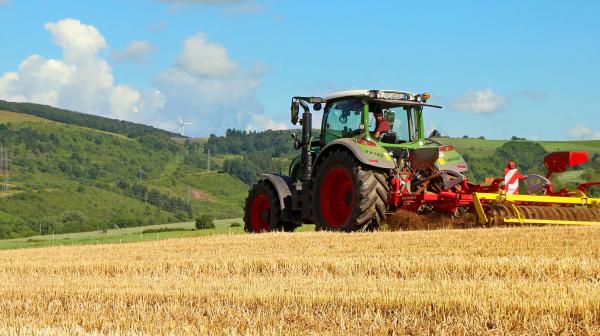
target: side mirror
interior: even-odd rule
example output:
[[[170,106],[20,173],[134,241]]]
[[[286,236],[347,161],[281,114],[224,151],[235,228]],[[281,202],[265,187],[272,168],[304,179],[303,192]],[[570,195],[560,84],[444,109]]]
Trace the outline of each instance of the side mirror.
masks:
[[[295,133],[291,133],[291,136],[293,140],[293,146],[296,150],[300,148],[301,146],[300,142],[297,138],[296,134]]]
[[[313,110],[316,111],[320,111],[322,107],[322,104],[320,103],[317,103],[313,104]]]
[[[295,125],[298,123],[299,113],[299,102],[297,101],[292,101],[291,108],[291,122],[294,126]]]

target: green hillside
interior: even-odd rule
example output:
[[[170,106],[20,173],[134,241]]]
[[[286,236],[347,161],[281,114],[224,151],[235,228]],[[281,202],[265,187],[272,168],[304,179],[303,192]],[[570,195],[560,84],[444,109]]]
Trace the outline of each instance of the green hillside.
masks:
[[[490,140],[471,138],[441,138],[439,139],[442,143],[454,146],[460,153],[467,153],[474,157],[481,157],[491,155],[498,148],[510,140]],[[538,143],[548,152],[559,151],[587,151],[591,154],[600,154],[600,140],[591,140],[587,141],[532,141]]]
[[[19,103],[0,100],[0,110],[20,113],[66,124],[75,125],[124,135],[131,138],[135,138],[150,134],[172,136],[180,136],[177,134],[150,126],[127,121],[114,119],[57,108],[51,106],[31,103]]]
[[[20,122],[27,121],[42,122],[46,123],[48,122],[52,122],[52,121],[32,115],[1,110],[0,111],[0,123],[7,124],[5,123],[14,122]]]
[[[591,162],[575,168],[576,170],[556,175],[554,180],[558,185],[573,184],[588,180],[595,179],[594,159],[600,160],[600,140],[582,141],[558,141],[492,140],[469,138],[437,138],[444,144],[454,146],[456,150],[462,154],[469,164],[470,170],[467,175],[471,181],[483,182],[486,177],[501,177],[508,160],[516,162],[518,166],[523,172],[545,174],[543,163],[544,156],[553,151],[587,151],[590,155]],[[248,183],[255,181],[258,173],[263,172],[280,172],[287,173],[288,164],[294,156],[298,155],[299,151],[293,149],[289,130],[284,131],[249,132],[237,130],[228,130],[224,136],[212,136],[205,140],[213,155],[213,161],[221,166],[224,170]]]
[[[596,168],[600,160],[600,140],[576,141],[525,141],[491,140],[468,138],[439,138],[442,143],[454,146],[465,158],[470,165],[471,172],[467,175],[477,181],[482,181],[484,177],[500,176],[508,158],[517,163],[518,168],[531,167],[533,163],[538,163],[535,170],[524,169],[523,172],[545,174],[545,169],[542,165],[544,154],[556,151],[587,151],[591,161],[579,167],[574,167],[569,171],[555,175],[555,183],[560,186],[573,185],[586,181],[600,180],[600,171]],[[510,143],[525,144],[530,143],[537,144],[544,150],[532,157],[529,152],[522,152],[516,151],[506,158],[499,154],[499,149]]]
[[[95,130],[86,126],[70,125],[57,122],[44,122],[38,117],[2,111],[0,115],[0,144],[8,151],[9,171],[5,184],[8,190],[0,192],[0,237],[18,237],[40,233],[61,233],[119,227],[127,227],[190,220],[200,214],[209,213],[218,218],[240,217],[247,186],[238,179],[217,171],[206,171],[206,160],[201,150],[194,150],[189,141],[178,143],[171,140],[168,134],[153,132],[132,138],[102,130]]]

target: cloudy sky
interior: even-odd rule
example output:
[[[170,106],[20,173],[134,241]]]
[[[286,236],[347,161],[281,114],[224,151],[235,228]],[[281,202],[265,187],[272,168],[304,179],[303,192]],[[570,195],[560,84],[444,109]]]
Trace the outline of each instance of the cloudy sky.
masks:
[[[204,136],[210,133],[222,134],[226,128],[263,130],[289,127],[289,101],[293,95],[324,95],[333,91],[357,88],[384,88],[433,93],[431,102],[443,105],[444,109],[427,113],[427,127],[454,136],[468,135],[502,139],[515,135],[532,139],[600,139],[600,60],[600,26],[596,18],[600,11],[600,1],[551,2],[547,1],[460,1],[388,1],[178,0],[31,1],[21,0],[0,0],[0,99],[41,103],[99,115],[145,123],[173,131],[178,129],[177,114],[192,124],[186,127],[186,135]]]

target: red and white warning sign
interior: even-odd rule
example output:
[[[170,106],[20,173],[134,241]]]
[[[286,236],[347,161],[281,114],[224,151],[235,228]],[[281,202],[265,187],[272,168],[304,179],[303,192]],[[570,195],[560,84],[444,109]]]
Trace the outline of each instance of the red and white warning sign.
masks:
[[[508,194],[518,194],[519,190],[519,179],[520,175],[519,170],[515,168],[516,166],[514,162],[510,162],[504,172],[505,173],[504,184],[504,191]]]

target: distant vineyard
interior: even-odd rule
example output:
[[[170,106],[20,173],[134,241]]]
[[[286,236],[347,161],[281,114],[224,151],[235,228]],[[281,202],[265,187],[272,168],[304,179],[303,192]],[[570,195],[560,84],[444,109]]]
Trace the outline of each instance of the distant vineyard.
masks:
[[[63,247],[0,251],[0,331],[9,334],[39,334],[52,335],[90,333],[113,334],[327,334],[378,335],[411,334],[600,334],[600,229],[592,227],[547,227],[352,234],[314,233],[245,235],[190,238],[132,244]]]

